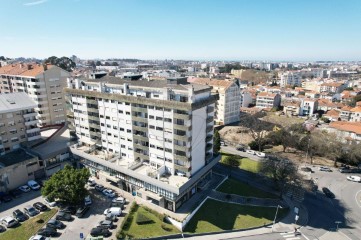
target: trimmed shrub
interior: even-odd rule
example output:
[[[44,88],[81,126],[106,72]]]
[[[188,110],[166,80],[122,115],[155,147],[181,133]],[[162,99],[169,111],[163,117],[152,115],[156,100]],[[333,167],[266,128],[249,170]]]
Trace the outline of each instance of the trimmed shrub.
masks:
[[[142,213],[138,212],[136,218],[136,223],[139,225],[150,224],[154,223],[154,221]]]

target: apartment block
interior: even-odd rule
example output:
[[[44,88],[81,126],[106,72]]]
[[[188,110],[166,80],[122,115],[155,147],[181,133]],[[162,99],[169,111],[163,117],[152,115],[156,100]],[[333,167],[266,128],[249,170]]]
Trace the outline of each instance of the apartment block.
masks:
[[[281,98],[280,94],[269,93],[265,92],[262,92],[257,95],[256,106],[256,107],[261,108],[270,108],[279,107],[281,103]]]
[[[298,72],[286,72],[281,74],[280,86],[282,87],[289,86],[301,86],[302,82],[301,74]]]
[[[235,81],[231,80],[221,80],[202,78],[192,79],[191,82],[212,87],[212,92],[219,94],[219,98],[216,103],[215,122],[220,125],[224,125],[239,121],[240,117],[240,108],[241,96],[239,86]]]
[[[340,93],[345,89],[346,85],[346,84],[339,82],[328,82],[330,83],[325,83],[321,84],[320,88],[320,92],[336,93]]]
[[[68,79],[68,87],[66,91],[72,105],[73,115],[68,115],[80,140],[77,144],[70,147],[71,152],[97,177],[110,181],[125,191],[131,192],[138,197],[151,201],[155,204],[173,211],[177,209],[196,192],[199,186],[212,176],[211,168],[219,161],[219,156],[213,156],[213,129],[215,104],[218,95],[211,95],[212,88],[208,86],[187,83],[186,78],[172,78],[165,80],[128,80],[111,77],[91,80]]]
[[[318,101],[317,99],[313,99],[305,98],[306,99],[301,99],[300,110],[300,115],[303,116],[312,116],[318,108]]]
[[[35,110],[37,114],[36,118],[39,120],[39,126],[43,126],[63,123],[66,121],[65,106],[65,100],[62,92],[66,85],[66,80],[70,75],[68,72],[56,66],[51,65],[27,64],[20,63],[16,64],[10,64],[0,68],[0,93],[25,92],[36,104]]]
[[[7,94],[0,94],[0,155],[10,152],[20,147],[20,143],[35,140],[40,138],[40,130],[37,125],[38,121],[36,118],[37,114],[34,109],[37,107],[36,103],[25,93],[11,93]]]

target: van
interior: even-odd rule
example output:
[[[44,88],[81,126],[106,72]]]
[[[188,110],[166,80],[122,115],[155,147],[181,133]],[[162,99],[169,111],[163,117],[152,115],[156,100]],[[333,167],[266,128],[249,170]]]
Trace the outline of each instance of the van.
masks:
[[[104,211],[104,215],[111,214],[117,216],[121,216],[122,212],[121,208],[119,207],[113,207],[109,208]]]
[[[35,181],[33,180],[29,180],[27,184],[32,190],[39,190],[40,189],[40,185]]]

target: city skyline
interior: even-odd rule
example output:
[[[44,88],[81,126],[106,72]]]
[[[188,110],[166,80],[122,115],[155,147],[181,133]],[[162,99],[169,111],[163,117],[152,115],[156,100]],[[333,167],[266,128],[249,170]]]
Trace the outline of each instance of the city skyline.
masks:
[[[2,2],[3,13],[0,19],[4,23],[0,40],[0,54],[9,57],[28,57],[45,58],[53,55],[60,56],[76,55],[83,59],[100,58],[178,59],[193,60],[252,60],[309,61],[326,60],[355,61],[360,60],[361,48],[357,43],[361,36],[359,29],[361,2],[348,0],[347,5],[340,1],[297,1],[292,2],[280,1],[259,1],[255,3],[250,1],[161,1],[110,1],[105,4],[101,1],[67,0],[62,1],[54,0],[20,0]]]

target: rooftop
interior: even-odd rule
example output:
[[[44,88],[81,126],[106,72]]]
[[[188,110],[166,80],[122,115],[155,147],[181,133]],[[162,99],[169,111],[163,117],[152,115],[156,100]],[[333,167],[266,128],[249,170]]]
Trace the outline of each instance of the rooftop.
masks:
[[[44,66],[40,64],[32,63],[24,64],[26,63],[17,63],[15,64],[10,64],[3,67],[0,67],[0,74],[9,75],[19,76],[30,77],[35,77],[45,71]],[[47,65],[48,69],[54,66],[52,65]]]
[[[5,167],[23,162],[31,159],[35,157],[31,155],[26,152],[25,150],[21,149],[17,149],[17,150],[10,152],[4,155],[0,156],[0,168],[3,167]]]
[[[5,113],[29,109],[37,107],[37,105],[26,93],[22,92],[17,92],[13,93],[5,94],[0,94],[0,113]]]
[[[361,134],[361,122],[350,122],[338,121],[336,122],[331,122],[329,126],[332,128],[334,128],[343,131],[352,132],[357,134]]]
[[[187,81],[198,84],[207,85],[214,87],[222,88],[226,89],[230,87],[234,82],[235,81],[229,80],[221,80],[217,79],[201,78],[193,78],[195,79],[191,79]]]

